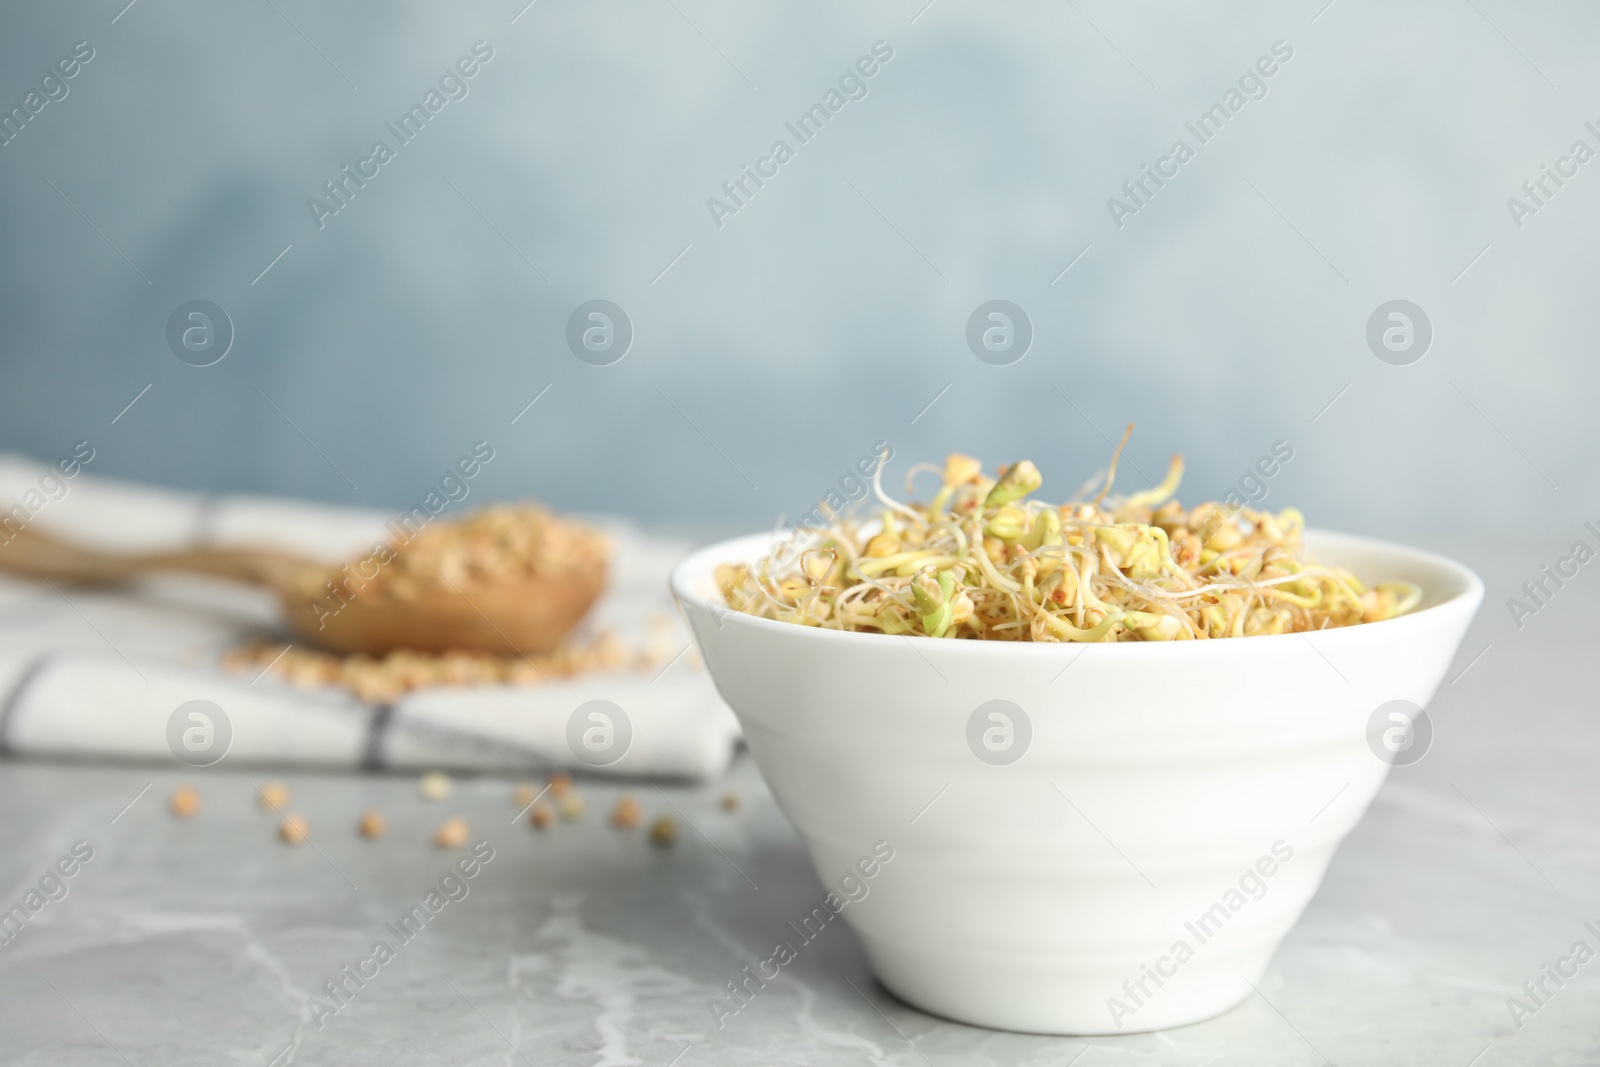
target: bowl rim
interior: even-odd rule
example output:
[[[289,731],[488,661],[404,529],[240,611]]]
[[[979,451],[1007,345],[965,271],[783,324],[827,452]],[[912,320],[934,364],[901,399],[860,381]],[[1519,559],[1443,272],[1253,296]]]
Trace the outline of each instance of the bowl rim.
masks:
[[[1438,553],[1367,536],[1313,528],[1306,531],[1307,539],[1331,546],[1336,544],[1435,567],[1448,573],[1461,588],[1438,603],[1396,618],[1317,631],[1314,645],[1327,644],[1334,647],[1376,636],[1397,639],[1433,626],[1465,608],[1470,619],[1486,593],[1483,580],[1468,566]],[[787,536],[783,531],[765,531],[726,539],[699,548],[674,566],[669,579],[670,592],[680,605],[696,607],[740,627],[791,635],[796,639],[853,642],[880,642],[891,635],[866,631],[845,631],[778,621],[731,610],[720,598],[714,601],[693,591],[689,583],[701,574],[712,574],[716,563],[749,561],[751,549],[770,547]],[[1311,633],[1290,633],[1200,641],[1056,642],[963,640],[926,640],[927,651],[942,655],[1048,656],[1067,648],[1097,649],[1096,655],[1139,656],[1218,654],[1198,651],[1207,648],[1233,648],[1244,654],[1282,649],[1299,637],[1310,641]],[[915,641],[914,635],[897,635]]]

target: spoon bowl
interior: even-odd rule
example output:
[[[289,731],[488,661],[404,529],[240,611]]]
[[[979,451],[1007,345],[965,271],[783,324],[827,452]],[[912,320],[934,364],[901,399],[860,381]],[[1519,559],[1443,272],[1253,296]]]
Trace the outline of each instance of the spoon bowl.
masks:
[[[603,590],[606,577],[601,569],[572,575],[546,576],[487,585],[435,587],[405,599],[382,595],[364,596],[359,590],[343,600],[330,594],[321,578],[326,569],[313,567],[287,588],[278,589],[284,613],[291,627],[306,640],[334,652],[377,654],[399,648],[433,652],[467,649],[512,655],[528,655],[552,651],[585,615]],[[311,592],[308,596],[300,582],[309,574]]]
[[[0,547],[0,570],[49,581],[81,585],[121,584],[159,572],[195,573],[269,587],[277,594],[290,629],[307,642],[338,653],[380,656],[400,648],[424,651],[474,650],[523,656],[552,651],[584,616],[605,587],[605,570],[601,566],[570,575],[541,576],[491,584],[449,585],[424,589],[414,596],[367,595],[343,585],[343,597],[333,593],[331,581],[346,578],[343,571],[297,557],[265,550],[229,549],[195,549],[171,553],[119,554],[94,551],[28,529]]]

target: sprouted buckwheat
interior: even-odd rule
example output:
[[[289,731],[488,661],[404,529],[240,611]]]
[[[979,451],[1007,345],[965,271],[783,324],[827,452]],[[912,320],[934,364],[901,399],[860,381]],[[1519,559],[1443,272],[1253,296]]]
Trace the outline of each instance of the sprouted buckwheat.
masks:
[[[941,470],[927,464],[911,469],[907,486],[921,470],[934,470],[943,480],[931,503],[908,505],[892,499],[881,488],[881,461],[872,482],[881,511],[868,523],[837,515],[823,528],[797,531],[806,549],[781,546],[754,566],[722,564],[716,578],[731,608],[761,617],[830,629],[947,638],[1057,642],[1165,641],[1304,632],[1394,618],[1415,608],[1423,595],[1413,584],[1389,580],[1369,589],[1348,571],[1315,562],[1302,546],[1304,518],[1294,507],[1273,513],[1211,502],[1187,510],[1173,498],[1183,471],[1182,456],[1174,456],[1164,482],[1146,491],[1111,497],[1121,444],[1107,469],[1059,507],[1027,499],[1043,482],[1036,465],[1024,459],[986,477],[978,460],[952,453]]]

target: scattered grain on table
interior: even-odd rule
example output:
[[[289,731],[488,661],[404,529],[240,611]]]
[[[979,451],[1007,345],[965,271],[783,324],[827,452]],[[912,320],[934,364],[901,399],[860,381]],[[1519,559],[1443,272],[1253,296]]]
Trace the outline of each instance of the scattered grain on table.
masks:
[[[611,824],[620,829],[632,829],[638,827],[642,819],[642,811],[638,801],[632,795],[624,793],[619,797],[610,817]]]
[[[184,785],[175,789],[171,795],[169,805],[172,815],[179,818],[190,818],[200,810],[200,796],[197,790],[192,786]]]
[[[307,821],[301,814],[291,813],[281,821],[278,832],[281,840],[287,844],[296,846],[306,842],[309,838],[309,827]]]
[[[436,847],[447,849],[462,848],[468,843],[471,835],[470,827],[464,819],[457,817],[445,820],[434,834],[433,843]]]
[[[278,813],[290,802],[291,795],[289,789],[283,782],[274,780],[265,782],[258,787],[258,803],[263,811]]]

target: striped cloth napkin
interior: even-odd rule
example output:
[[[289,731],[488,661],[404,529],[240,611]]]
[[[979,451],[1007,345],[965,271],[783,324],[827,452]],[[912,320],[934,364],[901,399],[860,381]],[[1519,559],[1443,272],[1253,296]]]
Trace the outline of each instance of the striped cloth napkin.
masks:
[[[667,573],[691,545],[650,537],[625,522],[600,520],[614,544],[610,586],[583,628],[607,628],[632,645],[642,645],[652,616],[679,655],[648,670],[597,673],[530,686],[441,687],[416,690],[387,705],[364,704],[343,688],[295,688],[271,672],[232,673],[220,666],[225,653],[247,643],[282,636],[273,593],[200,577],[163,575],[117,590],[70,587],[0,575],[0,753],[13,756],[346,768],[503,772],[571,769],[611,775],[706,779],[724,771],[739,740],[737,723],[699,663],[667,590]],[[387,538],[385,513],[253,496],[186,493],[98,477],[65,459],[55,465],[0,453],[0,554],[11,531],[23,526],[99,549],[159,552],[197,545],[273,548],[333,563],[347,560]]]

